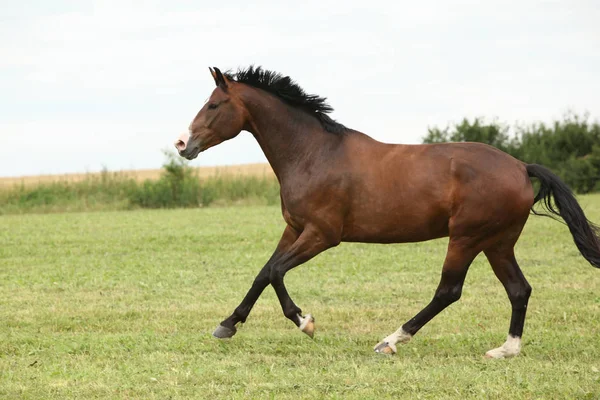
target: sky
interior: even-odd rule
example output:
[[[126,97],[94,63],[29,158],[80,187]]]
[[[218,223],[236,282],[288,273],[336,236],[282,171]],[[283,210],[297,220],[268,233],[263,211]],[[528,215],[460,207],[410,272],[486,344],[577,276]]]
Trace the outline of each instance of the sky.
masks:
[[[332,117],[347,126],[387,143],[419,143],[429,127],[443,127],[466,118],[482,117],[511,124],[559,120],[568,111],[600,117],[600,4],[596,0],[538,1],[324,1],[285,2],[281,1],[96,1],[0,1],[0,176],[14,176],[130,169],[160,168],[165,159],[164,152],[187,127],[215,87],[207,67],[234,69],[254,64],[292,76],[307,92],[327,97],[334,110]],[[267,162],[251,134],[244,132],[237,137],[203,153],[190,165],[201,166]]]

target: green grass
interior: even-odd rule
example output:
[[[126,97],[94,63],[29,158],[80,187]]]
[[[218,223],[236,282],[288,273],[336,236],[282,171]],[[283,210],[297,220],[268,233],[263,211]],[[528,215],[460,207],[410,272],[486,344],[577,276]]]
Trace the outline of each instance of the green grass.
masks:
[[[213,339],[210,332],[238,305],[257,272],[270,255],[284,226],[278,206],[0,216],[0,398],[16,399],[117,398],[161,399],[206,398],[340,399],[421,398],[502,398],[513,399],[600,398],[600,271],[588,265],[577,252],[565,226],[546,218],[531,217],[518,246],[517,257],[534,289],[525,330],[523,354],[512,360],[484,360],[483,353],[505,341],[510,315],[509,301],[484,257],[479,256],[470,269],[462,299],[430,322],[411,342],[400,347],[396,356],[376,355],[371,347],[421,309],[430,299],[436,287],[447,240],[397,245],[342,244],[289,273],[286,280],[291,295],[303,311],[314,313],[318,327],[314,341],[283,317],[272,288],[267,288],[247,322],[230,342]],[[581,197],[590,218],[600,222],[600,195]]]

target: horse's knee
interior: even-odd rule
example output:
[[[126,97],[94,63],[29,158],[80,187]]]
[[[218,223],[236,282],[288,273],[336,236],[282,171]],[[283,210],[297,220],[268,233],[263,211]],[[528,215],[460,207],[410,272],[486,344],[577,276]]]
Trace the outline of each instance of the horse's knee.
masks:
[[[276,267],[275,267],[273,268],[272,268],[269,274],[269,279],[270,283],[274,286],[278,286],[283,284],[284,274],[285,276],[285,271],[282,270]]]
[[[529,284],[525,282],[525,284],[508,288],[508,296],[513,308],[518,309],[525,308],[532,292],[532,288]]]
[[[448,305],[457,301],[460,299],[462,292],[462,285],[456,285],[446,288],[442,288],[437,291],[435,295],[435,299],[445,305]]]
[[[253,283],[253,286],[261,287],[269,285],[271,283],[270,272],[271,271],[266,271],[262,272],[261,270],[261,273],[257,276],[256,277]]]

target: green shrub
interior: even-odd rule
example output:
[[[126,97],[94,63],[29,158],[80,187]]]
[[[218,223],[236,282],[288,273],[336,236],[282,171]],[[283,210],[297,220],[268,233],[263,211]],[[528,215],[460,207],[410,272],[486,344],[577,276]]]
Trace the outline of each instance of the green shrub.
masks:
[[[188,207],[197,207],[200,203],[200,183],[197,177],[189,166],[185,163],[184,159],[177,157],[171,153],[165,152],[168,161],[163,166],[163,173],[159,179],[155,181],[149,180],[145,181],[130,193],[129,200],[132,205],[147,208],[165,208]]]

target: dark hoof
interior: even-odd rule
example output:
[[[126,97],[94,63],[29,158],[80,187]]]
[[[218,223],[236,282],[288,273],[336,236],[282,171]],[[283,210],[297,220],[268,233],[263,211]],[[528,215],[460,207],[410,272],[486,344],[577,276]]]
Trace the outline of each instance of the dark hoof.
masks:
[[[215,330],[213,333],[214,338],[223,339],[230,338],[235,335],[235,334],[237,330],[235,327],[231,329],[222,325],[219,325]]]

